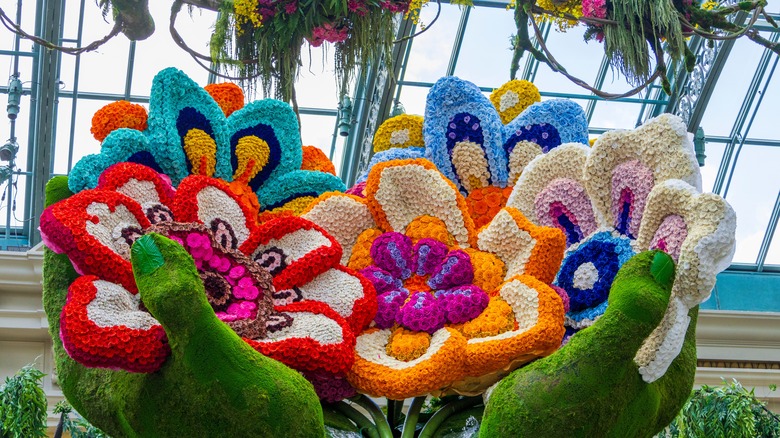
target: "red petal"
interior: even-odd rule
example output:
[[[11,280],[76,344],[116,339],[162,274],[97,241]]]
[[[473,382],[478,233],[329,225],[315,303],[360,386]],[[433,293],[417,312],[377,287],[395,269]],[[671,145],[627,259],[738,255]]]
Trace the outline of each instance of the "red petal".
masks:
[[[149,313],[138,309],[138,302],[136,297],[118,285],[101,280],[94,276],[81,276],[69,288],[67,300],[61,315],[60,326],[60,336],[69,355],[75,360],[85,366],[127,370],[133,372],[153,372],[159,369],[170,353],[170,349],[164,330]]]
[[[241,196],[233,191],[227,183],[219,179],[196,175],[191,175],[184,179],[178,187],[173,206],[173,211],[178,222],[196,222],[203,223],[214,230],[216,226],[214,221],[220,220],[229,224],[235,238],[235,248],[242,248],[245,242],[257,233],[258,224],[257,220],[259,209],[245,196]]]
[[[251,237],[241,248],[242,252],[251,256],[255,261],[259,261],[264,252],[274,249],[281,250],[284,254],[284,265],[277,270],[271,270],[274,280],[274,287],[278,290],[284,290],[307,283],[329,269],[339,264],[342,253],[342,249],[339,243],[322,228],[310,221],[299,217],[283,217],[268,221],[259,227],[258,233]]]
[[[302,302],[276,308],[278,312],[285,313],[293,318],[293,325],[270,333],[268,338],[260,340],[243,339],[259,352],[300,371],[324,371],[336,374],[345,372],[351,368],[354,360],[355,337],[346,321],[324,304],[313,302]]]
[[[151,225],[138,203],[121,193],[101,190],[86,190],[47,208],[41,216],[41,234],[46,244],[53,250],[67,254],[77,271],[82,274],[99,276],[104,279],[120,284],[133,293],[137,292],[129,259],[129,249],[136,232],[141,232]],[[125,233],[130,242],[124,238]]]

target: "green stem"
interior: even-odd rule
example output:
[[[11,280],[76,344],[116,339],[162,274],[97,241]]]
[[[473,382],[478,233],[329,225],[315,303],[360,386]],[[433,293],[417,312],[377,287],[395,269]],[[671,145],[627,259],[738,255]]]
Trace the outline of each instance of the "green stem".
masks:
[[[401,438],[413,438],[415,433],[420,411],[424,403],[428,396],[422,396],[420,397],[415,397],[411,404],[404,423],[403,429],[403,433]]]
[[[384,414],[378,406],[378,405],[365,395],[362,394],[351,399],[350,400],[367,410],[371,415],[376,426],[376,428],[379,433],[380,438],[393,438],[392,430]]]
[[[360,412],[343,401],[341,401],[332,405],[332,408],[343,414],[356,424],[361,432],[365,432],[369,438],[380,438],[379,433],[373,423]]]
[[[387,401],[387,410],[388,414],[387,416],[391,429],[395,430],[398,423],[402,414],[403,405],[403,401],[396,400],[392,400],[388,398]]]
[[[433,437],[442,423],[448,418],[454,414],[482,403],[482,396],[463,398],[449,403],[436,412],[428,421],[423,428],[418,438],[428,438]]]

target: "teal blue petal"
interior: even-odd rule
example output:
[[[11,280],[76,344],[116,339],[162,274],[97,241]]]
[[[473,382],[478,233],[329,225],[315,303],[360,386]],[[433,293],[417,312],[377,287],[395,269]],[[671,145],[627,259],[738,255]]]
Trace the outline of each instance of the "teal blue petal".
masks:
[[[159,164],[171,178],[173,184],[177,185],[183,178],[192,173],[192,168],[198,166],[198,163],[190,163],[185,153],[183,139],[189,130],[199,129],[205,132],[214,139],[216,146],[216,160],[214,177],[230,181],[232,176],[226,119],[219,106],[207,92],[178,69],[168,68],[156,74],[152,85],[147,134],[151,146],[161,153],[166,162]]]
[[[305,196],[311,196],[316,197],[326,192],[337,191],[342,192],[346,190],[344,183],[339,178],[331,174],[317,171],[299,170],[287,173],[276,179],[266,182],[257,193],[258,199],[263,209],[268,210],[279,207],[294,199]]]
[[[74,193],[87,189],[96,188],[101,173],[114,164],[122,162],[134,162],[148,166],[159,172],[167,173],[168,168],[162,165],[169,165],[168,161],[156,148],[151,148],[146,136],[140,131],[125,128],[121,128],[111,132],[102,143],[100,153],[87,156],[78,161],[70,172],[68,182],[70,190]]]
[[[269,154],[268,161],[258,174],[247,182],[256,191],[262,187],[265,182],[276,179],[290,172],[300,169],[302,162],[302,155],[301,140],[298,122],[294,112],[288,104],[270,98],[250,103],[243,108],[233,113],[227,120],[229,144],[231,159],[231,168],[233,172],[238,168],[239,162],[236,153],[236,147],[242,137],[255,136],[265,141],[269,147]]]

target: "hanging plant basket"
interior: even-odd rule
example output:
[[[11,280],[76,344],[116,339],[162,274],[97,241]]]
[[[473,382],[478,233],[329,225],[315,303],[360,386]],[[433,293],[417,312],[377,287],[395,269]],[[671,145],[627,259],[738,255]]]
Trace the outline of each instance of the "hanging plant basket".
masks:
[[[357,67],[368,65],[384,54],[389,55],[395,35],[394,18],[397,13],[407,13],[412,2],[408,0],[237,0],[222,2],[220,12],[210,44],[212,57],[224,66],[235,67],[243,79],[256,78],[260,81],[246,81],[249,86],[259,82],[263,91],[267,96],[273,90],[274,97],[289,102],[294,96],[293,86],[301,64],[301,52],[312,47],[333,46],[335,61],[335,71],[340,94],[344,93],[347,85]]]

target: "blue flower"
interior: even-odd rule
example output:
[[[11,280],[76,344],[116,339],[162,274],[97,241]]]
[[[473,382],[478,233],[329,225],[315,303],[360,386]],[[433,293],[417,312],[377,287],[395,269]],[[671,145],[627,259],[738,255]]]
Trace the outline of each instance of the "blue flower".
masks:
[[[580,321],[585,319],[594,320],[603,313],[606,308],[606,301],[613,281],[618,271],[623,264],[634,255],[630,240],[624,236],[616,237],[609,231],[603,231],[594,234],[579,244],[571,248],[565,256],[554,284],[565,290],[570,297],[570,310],[567,317],[576,321]]]

